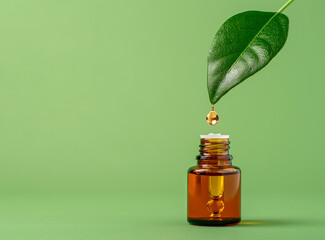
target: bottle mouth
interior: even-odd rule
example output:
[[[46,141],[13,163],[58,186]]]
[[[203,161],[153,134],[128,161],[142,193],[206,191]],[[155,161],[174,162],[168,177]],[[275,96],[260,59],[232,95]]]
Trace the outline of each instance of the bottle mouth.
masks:
[[[229,139],[229,135],[223,135],[219,133],[215,134],[213,133],[211,133],[207,135],[200,135],[201,139]]]
[[[229,143],[230,145],[229,139],[229,135],[215,134],[211,134],[205,135],[201,135],[200,153],[197,157],[198,160],[228,160],[232,159],[231,155],[229,155]]]

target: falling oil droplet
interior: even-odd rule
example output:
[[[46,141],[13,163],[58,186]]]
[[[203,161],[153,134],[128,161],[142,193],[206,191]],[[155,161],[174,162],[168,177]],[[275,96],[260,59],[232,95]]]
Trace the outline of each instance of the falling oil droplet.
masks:
[[[219,119],[219,118],[218,114],[214,111],[214,107],[212,104],[212,108],[208,115],[206,116],[206,120],[208,123],[209,124],[213,126],[217,124]]]

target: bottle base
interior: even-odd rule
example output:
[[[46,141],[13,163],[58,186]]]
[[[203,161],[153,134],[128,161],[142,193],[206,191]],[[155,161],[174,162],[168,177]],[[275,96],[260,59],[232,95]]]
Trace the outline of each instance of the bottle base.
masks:
[[[211,220],[211,218],[198,218],[194,219],[188,218],[187,220],[191,225],[208,226],[226,226],[237,225],[241,220],[241,218],[225,218],[215,219]]]

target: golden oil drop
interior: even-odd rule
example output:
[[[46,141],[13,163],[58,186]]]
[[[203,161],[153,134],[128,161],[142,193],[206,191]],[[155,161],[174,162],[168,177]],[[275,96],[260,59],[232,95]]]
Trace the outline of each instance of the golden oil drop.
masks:
[[[208,123],[209,124],[213,126],[217,124],[219,120],[219,116],[218,115],[214,110],[214,106],[212,104],[212,108],[208,115],[206,116],[206,120]]]

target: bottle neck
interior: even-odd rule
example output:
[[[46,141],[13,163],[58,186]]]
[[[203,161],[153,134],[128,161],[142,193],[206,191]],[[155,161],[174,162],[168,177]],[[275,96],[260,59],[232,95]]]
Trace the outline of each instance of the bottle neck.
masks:
[[[229,153],[229,145],[230,143],[228,138],[201,138],[200,151],[200,155],[197,156],[198,164],[201,165],[208,165],[227,166],[231,166],[231,163],[232,157]]]

